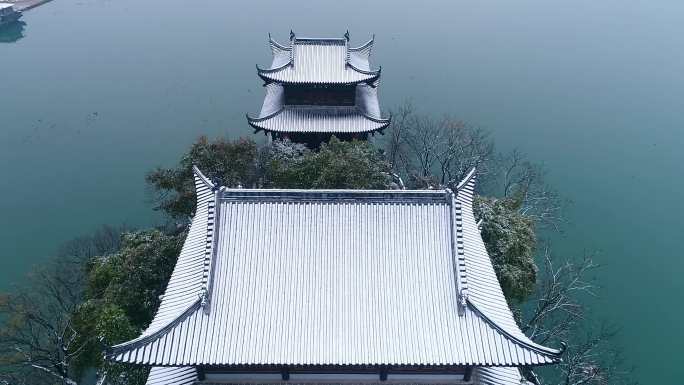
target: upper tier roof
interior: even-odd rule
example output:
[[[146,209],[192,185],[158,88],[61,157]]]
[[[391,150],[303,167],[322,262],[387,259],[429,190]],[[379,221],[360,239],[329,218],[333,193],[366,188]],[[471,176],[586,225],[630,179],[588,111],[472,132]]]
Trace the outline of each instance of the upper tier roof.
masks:
[[[140,338],[108,349],[108,358],[120,362],[167,366],[332,365],[515,366],[554,363],[560,359],[560,351],[535,344],[520,331],[508,307],[481,238],[472,212],[474,177],[472,171],[454,195],[449,191],[260,190],[217,188],[196,170],[198,206],[190,231],[155,319]]]
[[[358,47],[349,47],[349,37],[348,33],[342,38],[300,38],[291,33],[290,45],[282,45],[269,37],[269,41],[273,55],[273,60],[271,68],[263,69],[257,66],[258,75],[268,82],[274,82],[296,84],[354,84],[364,82],[371,82],[379,78],[380,70],[370,70],[369,58],[373,43],[373,39]]]

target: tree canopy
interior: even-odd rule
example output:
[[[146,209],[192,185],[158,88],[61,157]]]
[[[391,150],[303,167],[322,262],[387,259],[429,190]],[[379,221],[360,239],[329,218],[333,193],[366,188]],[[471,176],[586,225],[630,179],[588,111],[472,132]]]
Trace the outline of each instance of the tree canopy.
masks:
[[[74,329],[90,352],[80,355],[73,368],[80,373],[91,367],[102,368],[105,364],[102,360],[102,346],[109,346],[135,338],[151,322],[172,272],[186,234],[166,234],[159,230],[152,229],[125,233],[121,234],[121,246],[118,252],[93,258],[88,262],[84,300],[74,313]],[[116,365],[109,365],[108,369],[109,373],[122,369]],[[127,377],[129,382],[133,383],[133,379]],[[137,373],[133,371],[126,376]]]
[[[519,212],[521,200],[514,198],[494,198],[478,196],[474,201],[473,207],[477,218],[481,221],[481,235],[485,244],[505,296],[509,302],[513,301],[520,303],[527,299],[533,292],[536,284],[537,268],[534,258],[536,246],[536,237],[534,229],[534,222]]]
[[[146,178],[147,182],[155,192],[156,208],[165,212],[173,218],[186,218],[193,213],[195,206],[195,198],[192,166],[196,165],[208,177],[228,187],[324,189],[384,189],[393,187],[388,164],[378,149],[367,142],[360,141],[344,142],[334,137],[314,152],[302,145],[286,141],[275,141],[268,145],[260,147],[253,141],[245,139],[231,141],[221,138],[209,141],[206,137],[201,137],[182,158],[176,167],[167,169],[159,168],[148,174]]]

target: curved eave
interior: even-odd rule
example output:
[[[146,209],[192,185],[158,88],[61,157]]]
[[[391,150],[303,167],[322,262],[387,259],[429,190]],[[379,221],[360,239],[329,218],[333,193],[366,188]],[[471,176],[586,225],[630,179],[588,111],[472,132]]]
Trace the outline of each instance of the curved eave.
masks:
[[[526,338],[525,339],[517,337],[499,325],[482,312],[474,302],[467,298],[467,303],[470,309],[474,311],[478,316],[493,328],[503,335],[513,343],[523,348],[548,358],[551,362],[548,363],[556,363],[560,362],[563,353],[565,349],[565,345],[560,349],[554,349],[537,344]]]
[[[208,208],[214,197],[214,190],[217,186],[194,165],[192,169],[194,175],[195,189],[197,196],[197,210],[193,218],[191,226],[162,299],[160,306],[147,330],[138,338],[107,348],[105,354],[108,359],[122,362],[127,352],[137,351],[140,347],[148,344],[162,337],[201,306],[202,296],[203,277],[206,273],[206,266],[207,249],[205,245],[209,235],[209,227],[213,226],[212,221],[208,214]]]
[[[272,37],[270,33],[268,34],[269,40],[269,42],[270,46],[282,51],[290,51],[292,47],[284,45],[278,42],[274,39]]]
[[[376,70],[372,70],[368,71],[358,68],[349,62],[347,64],[348,68],[349,67],[353,70],[361,74],[366,75],[370,77],[368,80],[364,80],[367,82],[375,81],[376,80],[380,77],[381,73],[381,67],[380,67]]]
[[[363,44],[357,47],[348,47],[349,51],[354,52],[369,50],[373,48],[375,36],[373,36],[370,40]]]
[[[391,122],[391,116],[388,118],[378,118],[370,116],[358,111],[358,115],[375,124],[376,125],[367,129],[351,130],[346,130],[342,129],[338,130],[308,130],[286,129],[275,128],[271,125],[267,123],[285,111],[285,107],[269,115],[261,117],[253,117],[246,113],[246,118],[251,127],[255,128],[255,132],[263,131],[267,132],[286,133],[329,133],[333,134],[340,133],[364,133],[381,132],[388,127]]]
[[[131,354],[137,354],[138,349],[142,348],[151,343],[165,336],[168,332],[173,330],[176,326],[201,307],[201,299],[199,298],[194,302],[176,318],[154,332],[149,334],[143,335],[135,339],[119,344],[107,348],[105,352],[105,357],[112,361],[124,363],[133,363],[138,361],[137,357],[131,357]]]
[[[486,252],[482,238],[478,233],[476,242],[472,238],[470,243],[480,243],[485,254],[488,266],[491,270],[490,275],[492,281],[497,286],[500,296],[498,300],[490,300],[487,306],[480,306],[472,294],[473,285],[468,285],[464,293],[468,307],[490,326],[518,346],[537,354],[549,360],[549,363],[557,363],[561,361],[561,357],[565,349],[565,343],[559,350],[540,345],[528,338],[519,328],[515,322],[508,306],[503,297],[499,282],[494,273],[490,258]],[[472,210],[472,201],[474,197],[476,178],[476,169],[473,167],[459,183],[456,188],[457,196],[456,200],[461,204],[461,215],[468,216],[468,220],[475,224],[475,219]],[[499,302],[499,313],[508,313],[508,318],[497,317],[501,322],[497,321],[496,317],[490,317],[487,308],[492,306],[495,302]],[[469,273],[469,263],[475,263],[470,258],[466,258],[465,275]],[[477,269],[482,271],[482,266]],[[460,219],[462,224],[464,219]]]
[[[276,75],[290,68],[293,63],[289,62],[278,67],[272,68],[262,68],[256,65],[258,75],[264,82],[269,83],[274,82],[282,84],[303,85],[354,85],[362,83],[374,84],[381,77],[381,67],[377,70],[367,71],[358,68],[349,63],[346,64],[349,69],[361,75],[362,75],[359,79],[351,81],[319,81],[297,80],[292,80]]]
[[[260,128],[256,126],[261,122],[263,122],[268,120],[276,116],[285,110],[282,108],[271,114],[265,116],[259,117],[253,117],[248,114],[246,114],[246,118],[247,118],[249,124],[256,128]]]
[[[211,190],[215,188],[216,187],[201,171],[196,165],[193,165],[192,170],[193,168],[193,173],[195,177],[197,182],[202,182],[207,189]]]

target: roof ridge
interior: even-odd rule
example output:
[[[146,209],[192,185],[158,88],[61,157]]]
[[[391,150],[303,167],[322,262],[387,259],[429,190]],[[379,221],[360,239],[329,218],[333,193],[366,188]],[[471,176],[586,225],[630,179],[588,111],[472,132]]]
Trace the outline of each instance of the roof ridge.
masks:
[[[223,188],[219,199],[223,201],[285,201],[308,202],[337,202],[341,203],[350,202],[366,203],[370,204],[377,203],[421,203],[430,204],[439,203],[448,204],[444,190],[345,190],[341,189],[337,190],[271,189],[231,189]]]
[[[474,188],[474,186],[476,179],[476,167],[472,167],[468,172],[464,178],[459,182],[456,188],[457,191],[459,191],[465,186],[470,183],[472,183]]]
[[[192,169],[195,179],[195,185],[196,191],[200,190],[200,182],[207,188],[210,190],[215,188],[215,186],[201,171],[196,165],[192,165]]]
[[[454,268],[454,272],[456,283],[456,292],[458,297],[457,308],[459,316],[464,316],[468,295],[467,277],[465,259],[463,232],[461,203],[457,199],[453,191],[447,189],[449,196],[451,226],[450,227],[451,235],[452,257]]]
[[[321,42],[332,42],[341,43],[347,40],[345,38],[325,37],[295,37],[294,42],[296,43],[294,44],[301,43],[307,43],[312,42],[310,43]]]
[[[214,200],[207,203],[207,227],[205,239],[206,239],[204,263],[204,272],[200,291],[201,305],[207,315],[208,314],[212,291],[216,244],[218,223],[218,218],[220,210],[216,210],[219,198],[219,190],[214,191]]]

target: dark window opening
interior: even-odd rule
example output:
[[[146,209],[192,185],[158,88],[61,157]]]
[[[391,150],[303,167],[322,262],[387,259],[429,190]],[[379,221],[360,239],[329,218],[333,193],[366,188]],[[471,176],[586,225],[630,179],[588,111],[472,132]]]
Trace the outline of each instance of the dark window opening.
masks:
[[[334,87],[318,86],[285,86],[285,104],[290,105],[311,105],[334,106],[351,106],[355,105],[356,86],[338,86]]]

